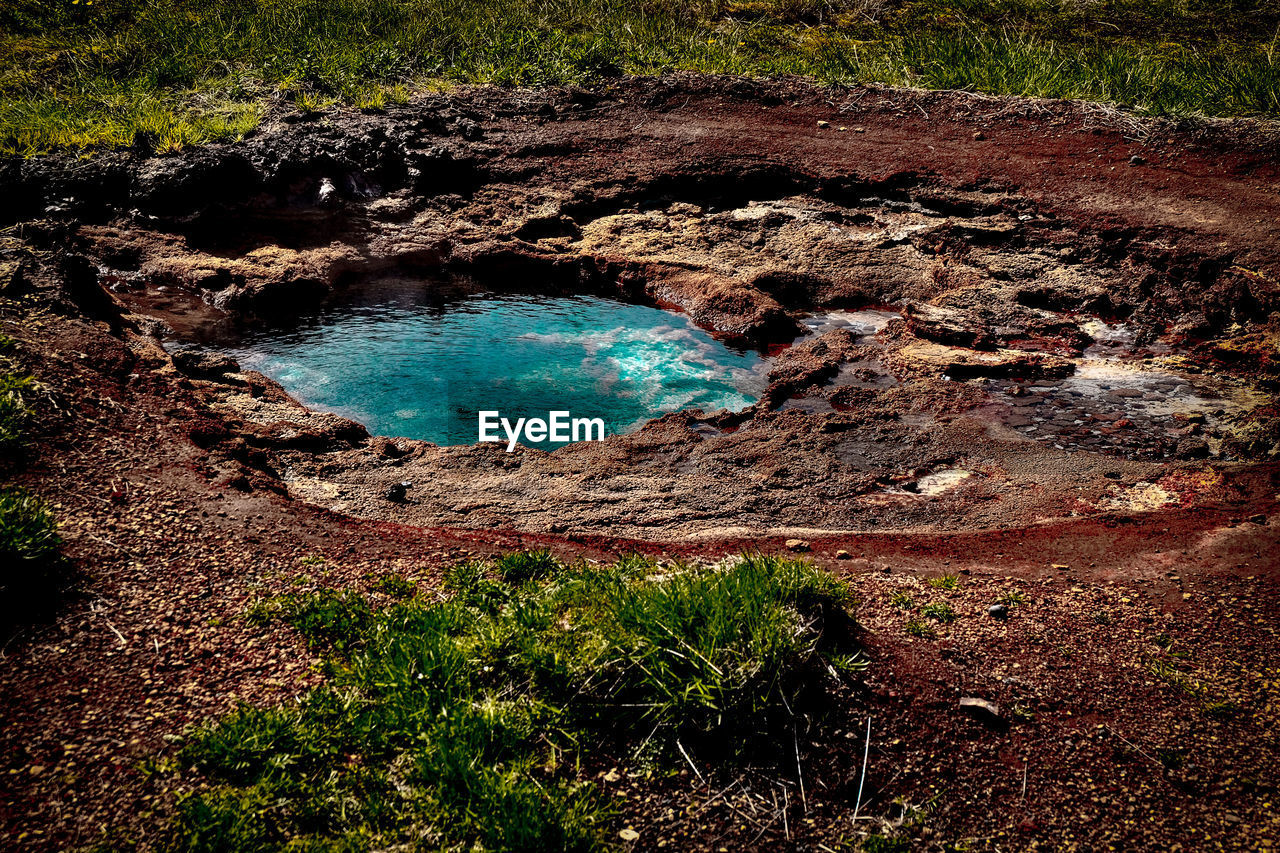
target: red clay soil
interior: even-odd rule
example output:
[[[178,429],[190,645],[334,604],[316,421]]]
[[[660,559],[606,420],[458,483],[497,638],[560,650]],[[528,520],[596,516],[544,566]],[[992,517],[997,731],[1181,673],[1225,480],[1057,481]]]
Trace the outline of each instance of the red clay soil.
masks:
[[[648,780],[624,765],[599,769],[599,784],[618,795],[617,826],[639,832],[634,850],[855,850],[869,833],[897,835],[919,850],[1268,850],[1280,844],[1279,465],[1256,451],[1252,457],[1200,462],[1220,478],[1203,495],[1154,509],[1037,516],[970,533],[963,512],[901,529],[807,535],[796,547],[851,581],[870,662],[864,678],[833,698],[834,726],[797,737],[800,769],[754,768]],[[173,754],[172,737],[241,703],[285,702],[319,681],[315,658],[287,626],[252,627],[243,617],[251,601],[310,582],[363,589],[392,571],[433,589],[442,567],[471,556],[535,546],[598,560],[636,549],[668,559],[713,558],[747,549],[785,552],[787,535],[613,537],[590,525],[580,531],[401,524],[332,512],[291,496],[272,465],[310,451],[259,443],[218,409],[209,382],[183,374],[114,300],[75,285],[66,259],[102,247],[101,229],[134,227],[102,199],[59,222],[14,208],[1,256],[22,259],[22,294],[4,293],[0,330],[18,340],[15,360],[43,383],[30,453],[10,466],[8,479],[52,501],[78,578],[51,618],[29,626],[5,645],[0,670],[3,756],[0,848],[26,851],[157,845],[176,794],[198,780],[151,770]],[[478,91],[426,101],[387,116],[342,118],[327,132],[347,134],[380,122],[407,124],[452,112],[483,127],[490,181],[540,180],[528,167],[537,145],[554,152],[557,185],[623,193],[637,175],[676,163],[718,172],[778,160],[807,174],[884,182],[908,172],[950,192],[977,186],[1019,196],[1097,240],[1166,247],[1170,264],[1211,258],[1209,279],[1238,266],[1260,314],[1245,332],[1265,331],[1280,275],[1280,188],[1272,131],[1239,123],[1184,127],[1143,123],[1093,107],[875,89],[825,91],[798,85],[681,78],[624,84],[596,93]],[[38,196],[108,181],[49,177],[78,167],[57,163],[11,168],[5,175]],[[1001,706],[999,725],[962,712],[961,697],[981,697]],[[920,618],[919,605],[945,601],[957,615],[949,624]],[[854,819],[868,716],[872,721],[863,803]],[[1010,619],[992,619],[985,609],[1012,594]],[[1240,372],[1272,376],[1262,355]],[[955,589],[926,581],[956,574]]]

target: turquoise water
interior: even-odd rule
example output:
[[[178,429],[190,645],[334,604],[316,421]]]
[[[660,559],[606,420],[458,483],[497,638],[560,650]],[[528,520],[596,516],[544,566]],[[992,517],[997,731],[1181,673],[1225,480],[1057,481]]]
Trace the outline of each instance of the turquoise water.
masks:
[[[513,423],[522,416],[546,419],[549,411],[568,411],[574,418],[602,418],[608,435],[630,432],[662,414],[688,408],[741,410],[757,400],[765,388],[766,361],[758,353],[738,351],[711,337],[682,315],[604,298],[479,294],[436,306],[405,298],[335,309],[290,330],[257,333],[225,349],[245,367],[269,375],[308,407],[338,413],[364,424],[371,433],[422,439],[442,445],[472,444],[478,440],[478,411],[496,410]],[[564,442],[521,440],[522,444],[549,449]]]

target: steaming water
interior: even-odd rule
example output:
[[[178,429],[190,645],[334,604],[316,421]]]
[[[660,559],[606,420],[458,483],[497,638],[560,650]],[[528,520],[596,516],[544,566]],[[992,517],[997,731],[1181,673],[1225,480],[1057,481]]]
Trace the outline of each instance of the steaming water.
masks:
[[[767,360],[756,353],[736,351],[710,336],[682,315],[597,297],[546,297],[481,294],[441,307],[395,301],[335,309],[299,328],[254,335],[225,350],[245,367],[269,375],[310,408],[336,412],[364,424],[371,433],[422,439],[446,446],[477,442],[477,417],[480,410],[498,410],[513,423],[520,417],[546,417],[549,411],[569,411],[573,417],[603,418],[609,435],[634,431],[650,419],[685,408],[741,410],[756,401],[766,388]],[[524,443],[549,450],[555,442]]]

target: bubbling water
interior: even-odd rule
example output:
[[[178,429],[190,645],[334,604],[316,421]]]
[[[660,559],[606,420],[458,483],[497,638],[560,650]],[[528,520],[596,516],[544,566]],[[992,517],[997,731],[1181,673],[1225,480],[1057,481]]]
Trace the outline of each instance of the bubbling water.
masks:
[[[697,327],[687,317],[663,310],[594,296],[554,297],[481,293],[439,307],[404,299],[335,308],[292,329],[256,333],[224,349],[245,367],[267,374],[310,408],[336,412],[364,424],[372,433],[422,439],[442,445],[475,444],[479,411],[498,411],[513,423],[519,418],[546,418],[549,411],[566,411],[576,418],[603,418],[608,434],[632,432],[664,413],[687,409],[740,411],[755,402],[766,388],[769,360],[752,351],[735,350]],[[524,443],[547,450],[558,445],[550,440]]]

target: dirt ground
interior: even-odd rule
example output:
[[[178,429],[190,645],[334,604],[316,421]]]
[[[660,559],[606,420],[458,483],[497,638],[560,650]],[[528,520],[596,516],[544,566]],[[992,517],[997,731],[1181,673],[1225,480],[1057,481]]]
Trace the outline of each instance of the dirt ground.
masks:
[[[361,587],[392,570],[430,586],[443,566],[468,556],[537,545],[597,560],[635,549],[673,560],[796,547],[853,583],[871,667],[834,702],[835,726],[798,738],[799,773],[756,768],[644,781],[622,766],[599,771],[639,849],[850,849],[869,832],[895,832],[920,850],[1248,850],[1277,846],[1277,574],[1280,191],[1275,130],[1246,123],[1146,123],[1096,107],[945,94],[680,77],[587,91],[460,91],[379,114],[284,118],[248,142],[159,159],[126,154],[5,163],[2,331],[18,340],[17,360],[43,383],[33,451],[9,477],[54,502],[79,583],[51,620],[30,627],[2,650],[3,847],[71,850],[102,838],[156,845],[175,792],[196,781],[153,772],[180,732],[241,702],[281,702],[315,682],[314,659],[288,628],[252,628],[242,617],[250,601],[308,578]],[[215,345],[228,324],[280,321],[290,307],[340,299],[353,288],[442,274],[492,282],[538,280],[538,290],[607,293],[677,308],[715,332],[775,354],[766,397],[746,413],[671,414],[637,433],[548,453],[370,438],[358,424],[303,409],[272,381],[218,358]],[[924,602],[948,602],[958,617],[916,637],[907,625]],[[963,713],[962,696],[998,703],[999,723]],[[212,347],[175,359],[157,341],[174,335]],[[872,719],[863,804],[854,820],[868,717]],[[409,503],[384,499],[387,484],[414,481]],[[988,606],[1014,593],[1008,620],[987,616]],[[955,590],[926,583],[955,573]]]

